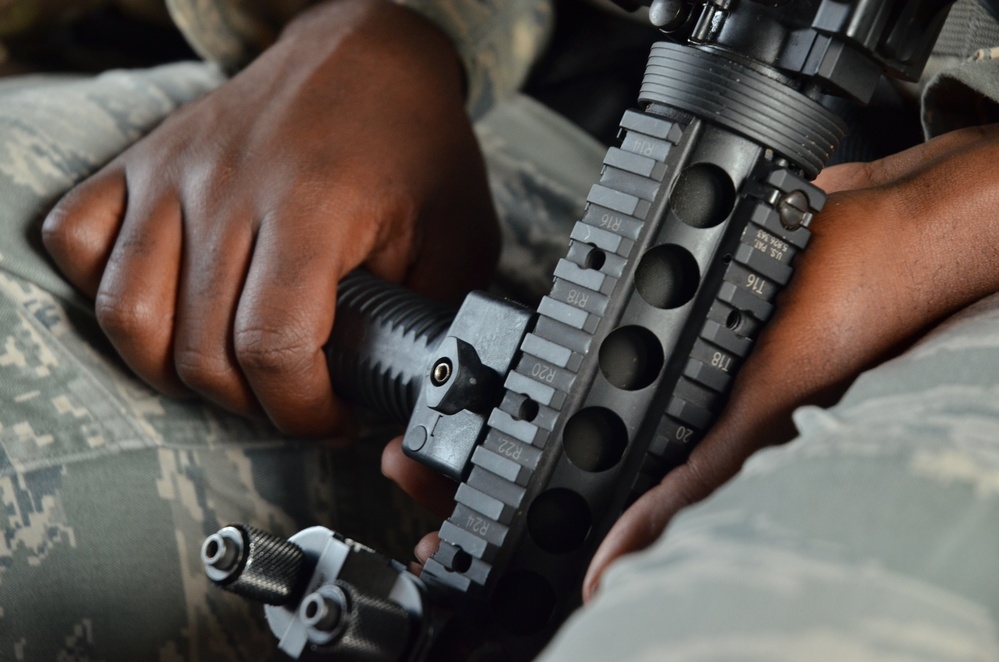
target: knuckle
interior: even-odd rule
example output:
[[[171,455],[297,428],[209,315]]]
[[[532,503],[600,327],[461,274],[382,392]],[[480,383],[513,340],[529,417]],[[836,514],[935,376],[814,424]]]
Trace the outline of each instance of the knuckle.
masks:
[[[122,340],[127,339],[142,342],[148,341],[154,335],[162,322],[162,314],[146,300],[124,293],[99,290],[95,302],[95,312],[98,323],[102,329],[110,338]]]
[[[307,340],[304,335],[287,326],[276,327],[266,326],[252,326],[237,329],[234,333],[234,346],[236,361],[243,370],[250,373],[271,374],[291,374],[305,367],[315,349]]]
[[[48,251],[55,256],[69,255],[76,252],[84,242],[84,238],[81,234],[80,224],[76,222],[73,208],[63,200],[53,208],[46,217],[42,225],[41,235],[43,244]]]
[[[224,355],[207,351],[197,346],[185,346],[176,347],[174,351],[174,367],[180,380],[188,387],[200,393],[214,393],[224,389],[228,382],[228,378],[232,371],[230,366]]]

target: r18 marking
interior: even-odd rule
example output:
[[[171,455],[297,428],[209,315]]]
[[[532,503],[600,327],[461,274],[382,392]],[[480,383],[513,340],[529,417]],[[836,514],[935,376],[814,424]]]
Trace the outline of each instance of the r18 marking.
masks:
[[[585,292],[574,289],[570,289],[566,297],[566,302],[580,308],[585,308],[589,298],[589,295]]]

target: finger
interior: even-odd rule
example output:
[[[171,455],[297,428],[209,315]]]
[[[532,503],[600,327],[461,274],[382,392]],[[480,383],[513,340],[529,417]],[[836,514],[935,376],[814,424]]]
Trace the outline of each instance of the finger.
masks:
[[[308,216],[288,211],[264,220],[258,233],[244,287],[237,306],[233,332],[233,344],[237,363],[261,406],[274,424],[288,434],[311,437],[332,434],[349,417],[345,407],[333,393],[323,348],[333,324],[337,283],[344,273],[361,261],[337,263],[333,257],[342,254],[351,237],[332,231],[319,232]]]
[[[850,307],[858,297],[849,278],[836,276],[841,272],[855,274],[842,256],[855,257],[850,245],[837,240],[851,233],[842,223],[831,222],[832,238],[821,234],[803,255],[794,278],[785,291],[774,319],[767,325],[735,380],[728,403],[705,439],[695,447],[686,463],[670,472],[661,483],[637,500],[618,520],[598,548],[584,580],[584,600],[592,597],[607,566],[623,555],[645,548],[657,539],[680,510],[703,499],[735,475],[747,458],[762,447],[786,442],[795,435],[790,413],[801,404],[828,404],[834,401],[860,367],[877,360],[896,340],[869,332],[882,328],[875,323],[882,306],[860,306],[860,313]],[[856,241],[865,241],[861,229],[855,235]],[[862,315],[873,316],[874,322],[861,319]],[[870,260],[860,260],[860,264],[870,266]]]
[[[583,600],[588,601],[595,595],[605,571],[617,559],[627,554],[644,549],[657,540],[673,517],[683,508],[706,496],[709,490],[699,485],[684,465],[673,470],[662,483],[651,489],[631,505],[620,517],[605,537],[592,558],[583,582]]]
[[[846,163],[829,167],[820,172],[814,181],[817,186],[829,194],[838,191],[880,186],[914,174],[936,161],[974,144],[999,138],[999,125],[987,125],[973,127],[952,131],[893,155],[867,163]]]
[[[433,532],[424,536],[417,544],[414,550],[415,557],[421,568],[432,557],[439,547],[440,543],[439,532]]]
[[[74,188],[62,198],[47,216],[42,225],[42,239],[44,246],[67,279],[91,299],[95,297],[106,265],[125,215],[127,200],[127,189],[124,173],[117,169],[103,170]]]
[[[499,255],[500,236],[499,225],[486,182],[484,163],[469,132],[469,144],[463,148],[470,155],[456,161],[463,167],[463,171],[452,175],[451,180],[471,180],[474,184],[432,198],[433,202],[421,211],[422,220],[394,224],[403,227],[406,232],[393,232],[381,238],[366,263],[373,272],[406,284],[414,290],[442,301],[457,304],[469,290],[487,286],[494,273]],[[399,265],[407,265],[405,272],[399,273]]]
[[[499,253],[498,229],[488,220],[479,227],[479,232],[462,237],[455,231],[448,241],[435,241],[432,248],[420,252],[417,261],[404,279],[406,285],[416,291],[453,305],[458,305],[466,294],[473,289],[486,287],[495,271]]]
[[[440,540],[438,532],[434,532],[426,535],[418,542],[414,549],[414,554],[415,560],[410,562],[407,567],[412,574],[419,576],[421,573],[426,563],[436,552],[440,544]]]
[[[403,437],[396,437],[383,450],[381,465],[382,473],[396,484],[412,498],[438,517],[445,518],[451,514],[454,508],[455,483],[405,455],[402,447]]]
[[[692,452],[686,463],[669,472],[662,481],[639,498],[620,517],[605,537],[591,561],[583,582],[583,598],[588,601],[596,592],[603,574],[614,561],[623,556],[646,548],[661,536],[674,516],[683,509],[706,498],[738,473],[744,461],[761,448],[790,440],[795,435],[790,415],[798,403],[796,396],[778,393],[771,399],[754,398],[744,390],[733,392],[733,401],[708,435]],[[776,378],[776,370],[767,374],[750,376],[745,382],[752,384],[752,392],[769,391],[765,386]],[[800,387],[807,394],[807,386],[796,382],[786,393]]]
[[[252,218],[252,211],[245,210],[235,214],[218,210],[196,209],[187,212],[213,217],[185,223],[185,241],[178,300],[174,355],[175,368],[182,382],[195,392],[229,410],[243,415],[260,414],[260,406],[237,361],[232,334],[238,302],[243,288],[250,255],[253,250],[253,227],[246,219]],[[226,216],[235,217],[235,222],[226,222]]]
[[[132,200],[96,291],[95,310],[98,323],[124,361],[141,378],[166,395],[181,396],[190,393],[178,378],[173,365],[173,335],[178,275],[180,267],[182,239],[179,203],[173,197],[164,197],[156,201]]]
[[[777,395],[775,400],[760,402],[743,392],[733,391],[733,401],[705,439],[695,447],[686,463],[670,471],[661,482],[636,500],[620,517],[605,537],[591,561],[583,583],[583,600],[592,598],[606,569],[620,557],[646,548],[661,536],[674,516],[688,506],[703,500],[738,473],[744,461],[761,448],[790,440],[795,432],[789,415],[796,405],[792,397]],[[765,390],[766,376],[754,376],[753,392]]]

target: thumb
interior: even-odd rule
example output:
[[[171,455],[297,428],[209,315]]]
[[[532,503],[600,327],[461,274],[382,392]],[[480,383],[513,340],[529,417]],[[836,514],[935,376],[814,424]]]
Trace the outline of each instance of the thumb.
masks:
[[[594,596],[605,571],[617,558],[646,548],[662,535],[672,518],[684,508],[704,499],[739,472],[745,459],[764,446],[790,439],[794,431],[790,418],[790,406],[770,410],[765,419],[759,410],[747,412],[740,407],[740,398],[734,398],[731,409],[716,424],[709,435],[693,450],[686,463],[670,471],[659,484],[648,491],[628,508],[609,531],[592,559],[583,583],[583,596],[586,601]]]
[[[690,465],[685,464],[670,472],[663,481],[651,489],[630,506],[609,531],[591,561],[583,583],[583,597],[586,602],[596,594],[603,574],[611,563],[622,556],[648,547],[662,534],[672,517],[683,508],[704,498],[711,492],[710,488]]]

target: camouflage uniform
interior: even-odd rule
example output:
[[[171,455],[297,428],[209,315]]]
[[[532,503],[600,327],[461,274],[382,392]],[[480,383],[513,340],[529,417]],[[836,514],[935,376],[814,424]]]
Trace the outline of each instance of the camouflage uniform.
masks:
[[[207,585],[200,565],[199,546],[204,537],[228,521],[243,521],[287,535],[309,525],[324,524],[406,559],[419,536],[437,526],[426,514],[416,511],[378,472],[383,433],[347,448],[284,439],[265,423],[244,420],[202,403],[161,398],[127,372],[100,333],[90,305],[57,274],[39,243],[39,226],[46,212],[67,189],[125,148],[181,104],[214,88],[225,79],[214,64],[186,63],[145,71],[116,71],[93,78],[42,76],[0,81],[0,407],[0,645],[0,660],[248,660],[281,659],[259,608]],[[579,214],[580,193],[596,175],[603,149],[574,128],[563,129],[567,149],[554,153],[590,165],[590,172],[565,184],[554,159],[536,161],[529,170],[504,136],[522,115],[543,112],[526,100],[515,101],[479,126],[486,145],[504,218],[555,236],[561,252],[568,222]],[[472,14],[445,0],[433,10],[450,21],[450,29],[475,31],[488,48],[465,62],[475,62],[472,106],[485,110],[497,95],[511,91],[544,34],[545,8],[534,1],[500,11],[489,26],[482,23],[492,4],[475,1]],[[206,17],[213,3],[170,3],[181,25],[213,25]],[[207,54],[213,44],[226,43],[221,33],[190,37]],[[535,287],[543,287],[551,267],[535,265]],[[244,25],[227,14],[235,5],[219,2],[217,16]],[[517,48],[502,46],[503,35],[517,34]],[[514,244],[528,232],[506,232]]]
[[[31,78],[0,83],[0,516],[5,533],[0,545],[0,660],[258,660],[278,657],[257,609],[206,585],[198,559],[199,542],[222,523],[238,519],[285,535],[310,524],[326,524],[404,558],[428,518],[410,510],[377,473],[378,442],[339,448],[284,440],[265,424],[236,418],[202,403],[164,400],[126,373],[99,332],[90,306],[57,275],[38,244],[38,223],[63,192],[148,130],[179,104],[211,89],[224,78],[212,65],[182,64],[141,72],[114,72],[92,79]],[[567,630],[546,659],[780,658],[854,657],[871,651],[916,659],[996,656],[994,572],[971,573],[995,565],[997,420],[990,370],[999,355],[994,308],[984,303],[901,359],[862,378],[837,409],[799,412],[802,440],[762,454],[718,497],[682,516],[657,548],[611,573],[598,603]],[[527,296],[542,291],[599,165],[604,148],[525,98],[508,97],[545,34],[546,6],[524,1],[501,20],[486,20],[502,3],[455,0],[426,8],[459,44],[472,79],[470,98],[505,233],[500,283]],[[199,52],[231,69],[270,42],[283,14],[246,13],[267,3],[170,0],[170,10]]]
[[[0,4],[0,38],[37,32],[59,22],[68,21],[104,6],[114,5],[127,14],[147,20],[172,19],[198,54],[229,72],[237,70],[275,41],[284,24],[297,13],[318,0],[6,0]],[[395,0],[430,18],[452,39],[465,66],[468,85],[468,105],[476,118],[493,106],[496,99],[507,97],[517,88],[544,44],[553,20],[550,0]]]

